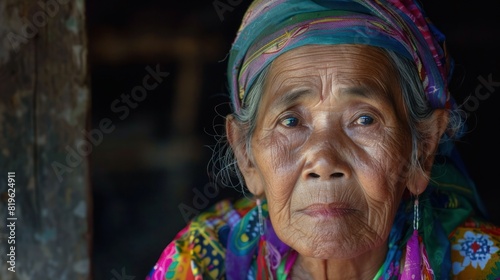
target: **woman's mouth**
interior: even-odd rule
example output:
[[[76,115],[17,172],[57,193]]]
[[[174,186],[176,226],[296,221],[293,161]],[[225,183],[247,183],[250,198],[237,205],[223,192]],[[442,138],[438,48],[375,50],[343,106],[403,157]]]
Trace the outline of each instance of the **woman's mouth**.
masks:
[[[351,207],[347,204],[343,203],[321,203],[317,204],[313,204],[307,207],[300,211],[301,212],[311,217],[324,218],[341,217],[349,215],[356,211],[356,210]]]

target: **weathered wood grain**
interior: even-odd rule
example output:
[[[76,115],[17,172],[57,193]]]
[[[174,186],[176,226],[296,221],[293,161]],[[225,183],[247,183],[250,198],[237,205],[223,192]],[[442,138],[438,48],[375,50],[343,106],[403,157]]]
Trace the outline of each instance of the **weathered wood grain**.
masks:
[[[93,148],[82,131],[86,129],[90,97],[87,65],[84,0],[57,0],[41,1],[15,0],[0,0],[0,234],[0,279],[90,279],[91,271],[90,259],[91,229],[89,221],[91,205],[87,162],[86,157]],[[8,209],[7,172],[15,172],[15,244],[7,244],[12,233],[7,226]],[[15,246],[15,272],[9,271],[8,255],[11,246]]]

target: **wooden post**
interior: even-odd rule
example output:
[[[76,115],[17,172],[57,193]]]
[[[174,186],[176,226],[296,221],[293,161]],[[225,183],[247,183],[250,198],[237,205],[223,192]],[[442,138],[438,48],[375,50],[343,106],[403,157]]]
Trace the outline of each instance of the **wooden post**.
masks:
[[[89,107],[89,88],[87,66],[87,44],[85,30],[85,4],[83,0],[1,0],[0,5],[0,210],[0,279],[91,279],[90,245],[91,229],[89,221],[91,206],[87,160],[93,148],[99,144],[97,131],[92,139],[86,126]]]

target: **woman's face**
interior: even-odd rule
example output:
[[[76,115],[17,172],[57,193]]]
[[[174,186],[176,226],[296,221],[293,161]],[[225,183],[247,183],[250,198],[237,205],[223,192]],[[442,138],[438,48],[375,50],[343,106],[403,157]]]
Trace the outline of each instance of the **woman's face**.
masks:
[[[267,200],[271,222],[279,238],[303,255],[318,258],[351,258],[385,244],[397,209],[407,182],[406,160],[410,158],[411,148],[410,133],[403,107],[402,95],[396,72],[386,56],[376,48],[368,46],[336,45],[332,46],[304,46],[285,53],[273,62],[264,85],[264,91],[257,116],[256,128],[251,140],[250,159],[252,172],[244,172],[246,181],[255,184],[249,187],[256,195],[264,194]]]

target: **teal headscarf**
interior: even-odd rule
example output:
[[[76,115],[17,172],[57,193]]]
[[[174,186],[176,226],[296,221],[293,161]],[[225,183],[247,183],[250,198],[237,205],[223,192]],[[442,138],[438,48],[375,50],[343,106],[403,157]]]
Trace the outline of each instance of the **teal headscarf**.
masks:
[[[454,108],[455,104],[449,93],[447,85],[451,75],[452,61],[447,54],[444,35],[432,24],[418,4],[412,1],[397,0],[265,0],[257,0],[251,4],[244,18],[230,52],[228,68],[228,79],[234,111],[239,110],[246,94],[260,72],[277,57],[287,51],[307,44],[362,44],[380,47],[394,51],[414,61],[429,102],[433,108]]]

